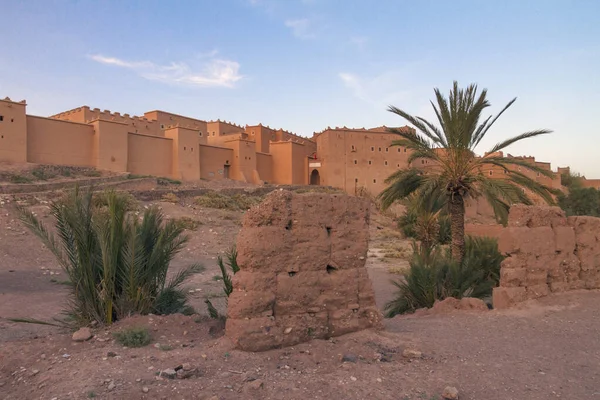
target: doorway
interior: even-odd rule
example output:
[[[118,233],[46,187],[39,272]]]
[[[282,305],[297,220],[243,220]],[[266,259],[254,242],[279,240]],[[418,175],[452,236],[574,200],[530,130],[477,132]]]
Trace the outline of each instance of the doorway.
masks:
[[[224,174],[224,178],[227,179],[229,179],[229,175],[230,165],[224,165],[224,171],[223,169]]]
[[[320,176],[318,170],[314,169],[311,173],[310,178],[310,185],[320,185]]]

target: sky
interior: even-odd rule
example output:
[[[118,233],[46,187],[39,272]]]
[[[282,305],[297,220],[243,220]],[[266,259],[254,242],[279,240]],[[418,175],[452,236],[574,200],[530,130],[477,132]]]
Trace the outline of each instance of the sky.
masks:
[[[241,125],[261,123],[307,136],[329,127],[405,126],[406,120],[386,110],[391,104],[410,113],[435,120],[430,103],[436,87],[446,94],[456,79],[461,87],[475,82],[480,89],[487,89],[491,105],[484,114],[496,113],[515,96],[518,100],[497,122],[476,150],[481,154],[501,140],[531,130],[545,128],[554,130],[550,135],[526,140],[507,149],[513,155],[530,155],[556,166],[568,166],[590,178],[600,178],[600,125],[594,113],[600,112],[600,0],[411,0],[167,0],[73,1],[43,0],[3,1],[0,16],[0,98],[27,99],[27,114],[47,116],[84,105],[135,115],[157,109],[205,120],[227,120]]]

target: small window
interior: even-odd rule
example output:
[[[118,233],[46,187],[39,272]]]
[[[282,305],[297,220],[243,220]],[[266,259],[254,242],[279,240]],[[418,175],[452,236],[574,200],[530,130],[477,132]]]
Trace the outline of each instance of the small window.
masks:
[[[3,120],[3,116],[1,114],[0,116],[0,122],[4,121]]]
[[[401,152],[401,148],[399,148],[398,147],[397,152]]]
[[[407,149],[405,147],[404,150],[405,154],[407,151]]]
[[[367,162],[370,164],[368,165],[372,165],[372,161]]]
[[[400,168],[400,164],[397,164],[397,167]]]
[[[351,148],[353,151],[356,150],[355,146],[353,145],[352,144]]]
[[[160,129],[164,129],[165,128],[164,124],[160,124]]]
[[[191,149],[191,152],[193,152],[194,148],[193,150],[193,146]]]
[[[373,183],[376,183],[376,179],[373,179]]]
[[[378,150],[379,150],[380,153],[382,150],[380,146]]]
[[[355,183],[358,183],[358,178],[355,178]]]
[[[11,118],[11,123],[15,121],[13,120],[15,119]]]
[[[388,152],[389,152],[389,148],[386,148],[385,151]]]
[[[374,151],[374,147],[371,147],[371,151]],[[1,118],[1,115],[0,117]],[[0,120],[1,120],[2,119],[0,119]]]
[[[354,164],[357,165],[357,160],[354,160]]]
[[[202,138],[202,134],[203,135],[201,131],[199,133],[200,138],[201,136]]]
[[[493,175],[493,171],[490,170],[489,173],[490,177],[491,176]]]
[[[425,160],[421,160],[421,163],[424,164],[425,164]]]
[[[386,165],[387,167],[388,163],[387,161],[386,161],[384,161],[384,165]]]
[[[186,149],[188,148],[184,146],[184,151],[188,150]]]

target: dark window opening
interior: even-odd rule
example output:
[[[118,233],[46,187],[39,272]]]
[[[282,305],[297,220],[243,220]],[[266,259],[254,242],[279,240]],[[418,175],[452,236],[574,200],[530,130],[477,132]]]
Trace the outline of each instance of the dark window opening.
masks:
[[[371,151],[374,151],[374,147],[371,147]]]
[[[401,152],[401,149],[399,148],[396,150],[399,152]]]
[[[407,150],[408,149],[404,148],[404,152],[407,152]]]
[[[188,148],[184,146],[184,151],[188,150],[186,149]]]
[[[4,121],[3,120],[3,116],[1,114],[0,116],[0,122]]]
[[[389,148],[386,148],[385,151],[388,152],[389,152]]]
[[[13,120],[15,119],[11,118],[11,123],[15,121]]]
[[[376,183],[376,179],[373,179],[373,183]]]
[[[370,166],[372,163],[372,161],[367,162],[369,163]]]
[[[355,178],[355,183],[358,183],[358,178]]]
[[[387,167],[388,163],[387,161],[386,161],[384,161],[384,165],[386,165]]]
[[[421,163],[424,164],[425,164],[425,160],[421,160]]]
[[[356,165],[357,164],[357,160],[354,160],[354,164]]]
[[[381,147],[379,147],[378,150],[380,153],[382,151]]]

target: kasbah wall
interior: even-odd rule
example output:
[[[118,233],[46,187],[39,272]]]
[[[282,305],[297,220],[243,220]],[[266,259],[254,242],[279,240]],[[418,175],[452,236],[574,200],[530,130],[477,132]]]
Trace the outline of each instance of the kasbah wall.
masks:
[[[46,118],[26,114],[26,101],[15,102],[7,98],[0,101],[0,162],[25,162],[85,166],[118,172],[169,177],[186,181],[223,179],[227,178],[251,183],[298,184],[326,185],[340,188],[350,194],[367,193],[377,196],[385,187],[385,179],[397,169],[408,167],[409,149],[390,145],[395,136],[385,126],[368,129],[355,129],[343,127],[328,128],[307,138],[259,124],[242,126],[222,121],[205,121],[157,110],[147,112],[141,117],[84,106]],[[499,227],[488,227],[494,222],[492,210],[485,201],[471,202],[467,208],[467,222],[473,220],[481,224],[467,227],[469,233],[498,235]],[[533,179],[555,188],[561,188],[560,173],[568,172],[568,168],[560,168],[553,179],[525,170],[521,171]],[[532,156],[519,158],[551,171],[550,163],[538,162]],[[492,169],[484,172],[501,180],[505,171]],[[600,180],[584,180],[584,186],[600,188]],[[427,168],[427,160],[416,160],[412,166]],[[404,131],[415,132],[412,128],[405,126]]]

